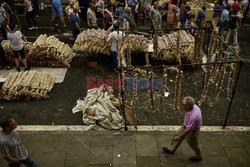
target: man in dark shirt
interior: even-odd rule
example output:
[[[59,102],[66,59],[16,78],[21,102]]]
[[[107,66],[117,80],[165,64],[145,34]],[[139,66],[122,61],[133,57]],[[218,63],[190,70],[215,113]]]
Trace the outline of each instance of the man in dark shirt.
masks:
[[[237,10],[233,10],[231,16],[230,15],[229,25],[229,29],[226,39],[226,43],[229,43],[230,38],[233,34],[233,44],[236,45],[238,44],[238,19],[239,19],[237,15]]]
[[[205,21],[205,15],[206,7],[204,6],[202,6],[202,10],[198,12],[197,17],[196,23],[197,27],[201,28],[201,26],[202,28]]]
[[[81,32],[80,26],[79,24],[80,20],[78,15],[76,14],[79,12],[79,8],[78,7],[74,7],[73,9],[73,13],[70,14],[70,21],[72,25],[72,32],[74,39],[76,39],[78,34]]]

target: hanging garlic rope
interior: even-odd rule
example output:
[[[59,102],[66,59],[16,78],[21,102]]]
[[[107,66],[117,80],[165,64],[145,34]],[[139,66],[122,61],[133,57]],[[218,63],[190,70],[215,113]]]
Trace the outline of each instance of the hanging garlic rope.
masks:
[[[165,91],[166,93],[167,87],[167,81],[168,77],[167,72],[167,68],[164,68],[163,73],[163,86],[161,92],[160,100],[160,104],[162,104],[164,101]]]
[[[179,68],[177,71],[175,82],[175,87],[174,102],[174,109],[178,111],[180,108],[180,104],[181,88],[181,83],[183,75],[183,73]]]
[[[153,73],[151,70],[148,74],[149,85],[148,92],[149,97],[150,105],[149,105],[153,112],[155,111],[155,107],[153,93],[153,87],[152,89],[153,85]]]

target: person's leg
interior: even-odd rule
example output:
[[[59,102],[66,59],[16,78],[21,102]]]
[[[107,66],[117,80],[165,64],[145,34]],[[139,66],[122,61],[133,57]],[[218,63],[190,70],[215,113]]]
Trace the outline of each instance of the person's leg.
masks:
[[[26,20],[30,27],[32,27],[32,24],[30,16],[30,12],[26,12],[26,17],[25,15]]]
[[[226,39],[225,43],[229,43],[230,38],[232,29],[229,29]]]
[[[37,167],[37,166],[34,162],[30,157],[29,155],[26,160],[22,160],[21,163],[28,167]]]
[[[115,67],[112,69],[117,70],[118,70],[118,67],[117,54],[118,56],[117,52],[112,52],[113,63],[113,67]]]
[[[238,44],[238,33],[237,29],[234,29],[233,32],[233,37],[234,35],[233,40],[233,44],[236,45]]]
[[[18,51],[16,51],[12,50],[12,51],[14,55],[14,59],[16,66],[17,71],[19,72],[20,70],[19,58],[19,54]]]
[[[34,9],[31,13],[30,11],[31,19],[32,23],[33,21],[33,26],[36,27],[37,25],[35,18],[35,14]]]
[[[192,131],[190,132],[189,132],[186,138],[187,141],[190,147],[192,148],[196,155],[196,158],[201,159],[202,159],[202,154],[198,140],[199,131]]]
[[[64,28],[66,28],[66,25],[65,20],[63,16],[61,16],[60,19],[61,23]]]
[[[5,65],[5,56],[4,51],[2,45],[0,45],[0,68],[3,68]]]
[[[21,165],[21,163],[13,163],[15,164],[11,163],[13,164],[8,164],[9,167],[20,167]]]
[[[27,63],[27,59],[26,61],[24,46],[19,52],[20,55],[24,66],[25,68],[25,70],[29,70]]]
[[[182,142],[185,138],[185,136],[178,141],[177,142],[172,148],[173,149],[171,149],[167,147],[163,147],[163,149],[166,153],[173,154],[175,153],[181,144]],[[184,128],[182,127],[178,130],[177,134],[178,134],[184,130]],[[172,146],[173,142],[173,140],[171,143]]]

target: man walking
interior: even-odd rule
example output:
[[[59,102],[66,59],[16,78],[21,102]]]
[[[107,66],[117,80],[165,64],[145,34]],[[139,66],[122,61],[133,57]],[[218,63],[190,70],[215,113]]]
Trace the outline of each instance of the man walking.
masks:
[[[185,111],[185,114],[183,126],[179,131],[173,138],[173,141],[177,142],[173,149],[171,149],[167,147],[162,147],[163,151],[169,154],[174,154],[184,139],[188,142],[189,145],[195,153],[197,155],[190,157],[191,162],[192,161],[201,161],[202,159],[202,153],[199,145],[198,138],[198,137],[202,123],[202,116],[200,108],[195,104],[195,101],[193,97],[187,96],[188,97],[184,97],[182,104]]]

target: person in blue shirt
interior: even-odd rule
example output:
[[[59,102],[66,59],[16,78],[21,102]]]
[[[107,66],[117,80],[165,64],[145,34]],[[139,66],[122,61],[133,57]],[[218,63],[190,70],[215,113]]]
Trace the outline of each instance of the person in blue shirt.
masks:
[[[80,20],[78,15],[76,14],[79,13],[79,9],[78,7],[74,7],[73,10],[73,11],[70,15],[70,22],[72,26],[72,32],[74,39],[76,39],[78,34],[81,32],[80,25]]]
[[[231,6],[229,3],[224,10],[223,10],[220,18],[219,29],[219,33],[221,33],[223,31],[228,31],[229,16],[230,12]]]
[[[202,10],[198,12],[197,16],[196,25],[197,27],[202,28],[204,24],[206,16],[205,15],[206,7],[204,6],[202,6]]]
[[[136,11],[135,11],[137,3],[137,0],[128,0],[128,7],[130,7],[132,11],[132,14],[135,20]]]
[[[185,26],[186,21],[190,18],[191,14],[191,10],[190,6],[186,5],[188,6],[185,6],[185,10],[182,16],[181,15],[181,20],[180,20],[182,27],[186,27]]]
[[[56,26],[56,22],[55,20],[57,17],[60,18],[61,23],[63,28],[66,28],[65,19],[64,21],[63,13],[62,4],[61,0],[51,0],[52,2],[52,20],[54,28],[54,30]]]

